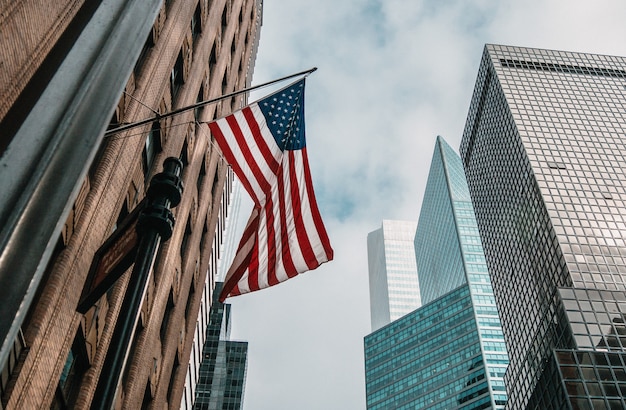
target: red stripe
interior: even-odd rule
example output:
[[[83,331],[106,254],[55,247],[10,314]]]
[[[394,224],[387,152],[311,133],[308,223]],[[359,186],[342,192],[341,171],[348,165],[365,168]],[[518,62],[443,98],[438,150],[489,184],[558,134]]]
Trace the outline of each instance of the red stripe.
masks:
[[[208,124],[211,131],[226,160],[230,165],[235,173],[239,178],[247,192],[249,193],[251,197],[255,198],[255,193],[249,181],[245,176],[241,168],[239,163],[235,159],[235,157],[222,132],[221,128],[217,122],[213,122]]]
[[[234,116],[231,115],[225,118],[225,119],[229,125],[239,147],[247,164],[258,183],[263,193],[266,193],[271,187],[269,183],[265,178],[263,173],[251,152],[241,129]],[[260,200],[263,198],[258,198],[256,202]]]
[[[321,242],[326,253],[327,259],[329,261],[333,260],[334,254],[332,247],[319,211],[314,192],[306,147],[304,147],[301,151],[303,165],[304,177],[306,184],[307,195],[309,199],[309,205],[314,223]]]
[[[258,278],[259,272],[259,239],[257,233],[252,251],[250,261],[248,268],[248,274],[247,279],[249,290],[250,292],[255,291],[260,289]]]
[[[232,272],[230,271],[226,278],[219,300],[223,302],[228,295],[233,295],[234,289],[247,269],[252,257],[252,252],[249,252],[237,267],[231,267]],[[244,231],[237,250],[236,255],[239,255],[243,246],[252,238],[257,241],[256,236],[257,236],[259,220],[259,214],[257,213],[256,217],[250,221]]]
[[[287,228],[286,213],[286,202],[284,181],[282,175],[284,175],[284,162],[279,169],[281,177],[277,179],[279,198],[279,205],[277,210],[279,214],[281,227],[281,233],[280,237],[281,243],[281,251],[282,263],[286,273],[289,278],[296,276],[299,272],[297,271],[292,258],[289,240],[289,233]]]
[[[295,168],[294,151],[289,151],[289,174],[291,182],[291,189],[292,205],[294,216],[294,221],[296,232],[296,236],[305,261],[309,269],[314,269],[319,266],[319,262],[318,262],[310,242],[303,219],[302,210],[304,206],[308,206],[308,202],[302,203],[297,176],[298,176],[297,171]]]
[[[274,285],[278,283],[276,276],[277,249],[276,248],[276,233],[274,227],[275,216],[274,213],[274,204],[272,200],[271,193],[268,193],[267,202],[265,207],[266,219],[267,241],[267,252],[268,256],[267,265],[267,281],[270,286]]]
[[[260,129],[253,112],[248,106],[242,110],[247,123],[250,129],[252,135],[256,143],[264,158],[269,169],[275,174],[280,164],[276,159],[272,153],[268,145],[268,141],[265,140]],[[275,144],[275,143],[272,139],[272,143]]]

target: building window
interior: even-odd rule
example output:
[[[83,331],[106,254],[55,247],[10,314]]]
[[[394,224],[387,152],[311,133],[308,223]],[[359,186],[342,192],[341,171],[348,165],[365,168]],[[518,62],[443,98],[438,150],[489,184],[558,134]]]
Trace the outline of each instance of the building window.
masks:
[[[188,156],[188,146],[186,138],[179,157],[183,165],[183,172],[185,171],[189,163]]]
[[[182,48],[179,52],[177,59],[173,68],[172,67],[170,82],[171,93],[172,97],[172,101],[175,99],[181,86],[184,82],[183,71],[183,55]]]
[[[178,355],[174,355],[174,361],[172,369],[168,386],[167,395],[167,397],[168,403],[171,399],[171,397],[173,389],[175,382],[176,373],[177,373],[179,366],[179,362]],[[174,408],[173,403],[170,403],[170,408]]]
[[[170,316],[174,307],[174,300],[172,292],[170,290],[167,304],[161,324],[160,331],[160,336],[161,342],[163,347],[165,347],[167,329]]]
[[[72,347],[69,352],[58,383],[55,397],[51,407],[52,410],[61,409],[70,409],[74,407],[80,388],[83,374],[89,366],[89,364],[83,332],[80,326],[74,340]]]
[[[142,402],[141,410],[145,410],[149,409],[153,401],[151,389],[150,387],[150,383],[148,383],[144,392],[144,396]]]
[[[180,252],[183,259],[183,267],[188,253],[188,244],[191,237],[192,231],[190,222],[191,216],[189,216],[186,225],[184,235],[181,242]]]
[[[151,30],[144,44],[140,54],[137,60],[133,69],[133,72],[136,77],[138,76],[149,53],[150,49],[154,46],[154,42],[153,31]]]
[[[195,40],[201,32],[202,31],[201,16],[201,10],[200,3],[197,4],[195,11],[193,17],[192,15],[191,27],[193,39]]]
[[[215,42],[213,42],[210,54],[209,61],[209,66],[211,70],[211,74],[213,74],[213,71],[212,71],[214,67],[217,63],[216,50],[216,46]]]
[[[200,122],[201,120],[200,116],[201,117],[204,107],[205,106],[199,106],[194,109],[194,117],[196,122]],[[196,103],[200,103],[200,102],[204,101],[204,88],[202,85],[199,90],[198,95],[196,101]]]
[[[205,180],[206,174],[206,170],[205,163],[204,159],[203,159],[199,173],[196,183],[197,187],[198,196],[200,199],[200,194]]]
[[[156,121],[152,123],[152,127],[146,138],[145,143],[143,154],[143,164],[144,176],[147,178],[150,173],[156,157],[157,153],[161,151],[160,128],[160,123]]]

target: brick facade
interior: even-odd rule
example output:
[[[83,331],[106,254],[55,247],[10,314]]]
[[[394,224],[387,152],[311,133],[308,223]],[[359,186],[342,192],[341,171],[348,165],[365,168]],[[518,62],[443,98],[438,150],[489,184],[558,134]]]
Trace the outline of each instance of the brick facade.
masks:
[[[228,167],[213,144],[205,121],[227,114],[243,105],[246,97],[235,97],[196,111],[192,110],[156,123],[106,137],[83,184],[22,328],[24,345],[17,363],[4,371],[2,406],[9,409],[46,408],[89,408],[128,280],[129,271],[84,315],[77,313],[76,308],[94,253],[125,215],[142,199],[151,176],[161,171],[163,160],[170,156],[180,157],[185,164],[183,175],[184,189],[182,202],[174,209],[176,223],[172,238],[161,247],[149,284],[117,403],[117,408],[179,408],[200,298],[207,277],[215,233],[219,232],[224,212],[223,191],[229,184]],[[145,48],[119,102],[112,123],[129,123],[241,89],[249,85],[260,27],[261,5],[260,0],[170,0],[164,2]],[[54,5],[33,1],[0,3],[0,16],[18,27],[12,32],[31,36],[23,51],[0,77],[0,84],[14,83],[13,93],[17,95],[30,74],[19,69],[22,60],[31,58],[37,65],[68,24],[62,19],[49,19],[50,15],[62,12],[69,18],[78,1],[67,1]],[[5,32],[0,47],[3,56],[21,45]],[[7,87],[0,86],[4,93],[0,98],[0,119],[14,101],[6,97]],[[26,26],[19,25],[18,14],[26,17]]]

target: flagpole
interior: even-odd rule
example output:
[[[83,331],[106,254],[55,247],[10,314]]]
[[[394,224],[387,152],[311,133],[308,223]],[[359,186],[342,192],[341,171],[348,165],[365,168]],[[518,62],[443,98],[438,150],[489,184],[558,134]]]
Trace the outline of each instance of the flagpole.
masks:
[[[301,76],[307,76],[316,71],[318,67],[313,67],[313,68],[293,74],[253,86],[208,100],[174,110],[168,113],[155,115],[154,117],[136,122],[126,124],[106,131],[104,135],[105,137],[153,122],[157,120],[163,119],[213,103],[244,93],[296,77]]]

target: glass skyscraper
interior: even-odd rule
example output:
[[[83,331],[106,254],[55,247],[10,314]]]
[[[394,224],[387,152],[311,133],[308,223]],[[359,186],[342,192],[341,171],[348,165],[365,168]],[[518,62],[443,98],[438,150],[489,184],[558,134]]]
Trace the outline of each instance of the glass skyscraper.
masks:
[[[418,280],[413,242],[417,223],[412,221],[383,220],[381,228],[370,233],[367,238],[371,321],[372,330],[376,330],[396,319],[410,312],[421,305]]]
[[[503,377],[508,361],[497,311],[480,239],[460,158],[442,138],[438,136],[414,242],[423,306],[365,337],[365,363],[367,409],[503,409],[506,401]]]
[[[499,309],[511,362],[505,377],[511,409],[537,409],[564,408],[583,409],[626,408],[626,328],[623,321],[626,310],[626,209],[625,204],[626,172],[626,58],[495,45],[487,45],[484,50],[461,145],[461,153]]]
[[[230,304],[220,303],[218,299],[223,283],[217,281],[214,295],[214,299],[210,309],[209,322],[206,328],[206,338],[204,343],[202,360],[200,364],[198,381],[195,387],[195,399],[193,405],[193,410],[239,410],[243,408],[243,403],[247,370],[247,360],[248,342],[230,341]]]

